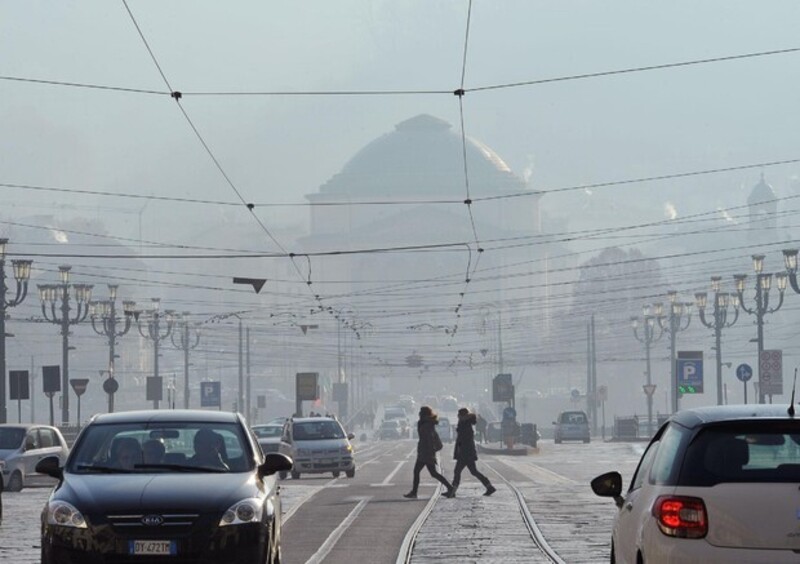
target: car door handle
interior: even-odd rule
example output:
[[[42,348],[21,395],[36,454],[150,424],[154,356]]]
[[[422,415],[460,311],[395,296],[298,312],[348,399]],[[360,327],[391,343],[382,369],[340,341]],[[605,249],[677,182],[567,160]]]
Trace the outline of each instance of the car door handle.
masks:
[[[633,507],[633,503],[632,502],[628,502],[627,504],[626,502],[625,508],[629,511],[631,511]]]

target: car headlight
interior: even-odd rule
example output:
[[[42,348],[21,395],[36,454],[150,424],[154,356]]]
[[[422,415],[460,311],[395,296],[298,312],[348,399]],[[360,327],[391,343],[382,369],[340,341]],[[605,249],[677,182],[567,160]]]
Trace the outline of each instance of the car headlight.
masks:
[[[349,444],[340,448],[340,453],[343,454],[347,454],[352,453],[353,449],[352,445]]]
[[[53,501],[48,505],[47,512],[47,522],[51,525],[83,529],[87,528],[87,524],[85,518],[75,507],[68,503],[63,501]]]
[[[263,514],[263,505],[260,499],[253,498],[248,498],[238,502],[229,508],[223,515],[219,524],[220,527],[243,524],[247,523],[260,522]]]

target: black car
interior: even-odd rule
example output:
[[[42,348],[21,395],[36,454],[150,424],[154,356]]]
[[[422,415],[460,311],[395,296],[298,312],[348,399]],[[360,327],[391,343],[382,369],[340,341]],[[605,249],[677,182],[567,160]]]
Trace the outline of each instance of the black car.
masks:
[[[120,412],[95,416],[79,435],[63,469],[55,456],[40,460],[36,470],[60,479],[42,511],[42,564],[79,564],[145,562],[196,563],[271,563],[280,561],[281,506],[275,473],[292,469],[291,458],[279,453],[263,454],[241,416],[232,413],[183,410]]]

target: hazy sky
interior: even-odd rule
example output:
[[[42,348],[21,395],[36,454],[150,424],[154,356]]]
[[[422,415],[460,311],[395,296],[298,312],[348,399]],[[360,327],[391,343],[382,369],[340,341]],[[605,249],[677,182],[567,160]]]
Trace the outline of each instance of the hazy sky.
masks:
[[[416,114],[432,114],[460,128],[459,101],[451,92],[460,87],[469,0],[345,0],[236,2],[133,0],[127,2],[173,90],[182,91],[184,108],[246,202],[300,203],[336,173],[363,146]],[[797,112],[800,52],[686,67],[466,93],[462,103],[465,132],[493,148],[535,190],[800,158],[800,116]],[[465,89],[798,47],[800,4],[794,1],[595,1],[473,0],[464,83]],[[237,202],[237,198],[201,146],[174,101],[167,96],[0,80],[0,183],[19,184]],[[0,76],[152,90],[167,90],[122,2],[1,0],[0,11]],[[111,235],[186,244],[211,237],[230,220],[245,234],[239,247],[276,249],[244,208],[37,192],[1,187],[4,219],[35,214],[101,220]],[[592,195],[569,193],[546,195],[541,202],[548,216],[574,229],[661,220],[669,208],[678,216],[743,204],[761,171],[757,169],[680,180],[596,189]],[[256,208],[256,213],[290,251],[296,239],[307,234],[308,208]],[[373,96],[204,96],[199,93],[372,91],[441,90],[440,94]],[[791,178],[800,174],[800,165],[787,165],[763,171],[780,196],[789,194]],[[601,214],[586,206],[588,198],[602,202]],[[709,272],[693,272],[694,280],[707,280]]]

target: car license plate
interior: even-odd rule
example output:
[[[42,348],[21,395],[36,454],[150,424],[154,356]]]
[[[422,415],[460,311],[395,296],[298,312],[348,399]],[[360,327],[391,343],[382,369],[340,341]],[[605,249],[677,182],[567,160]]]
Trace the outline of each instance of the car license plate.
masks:
[[[174,541],[150,540],[134,540],[129,542],[129,553],[133,555],[177,555],[177,543]]]

